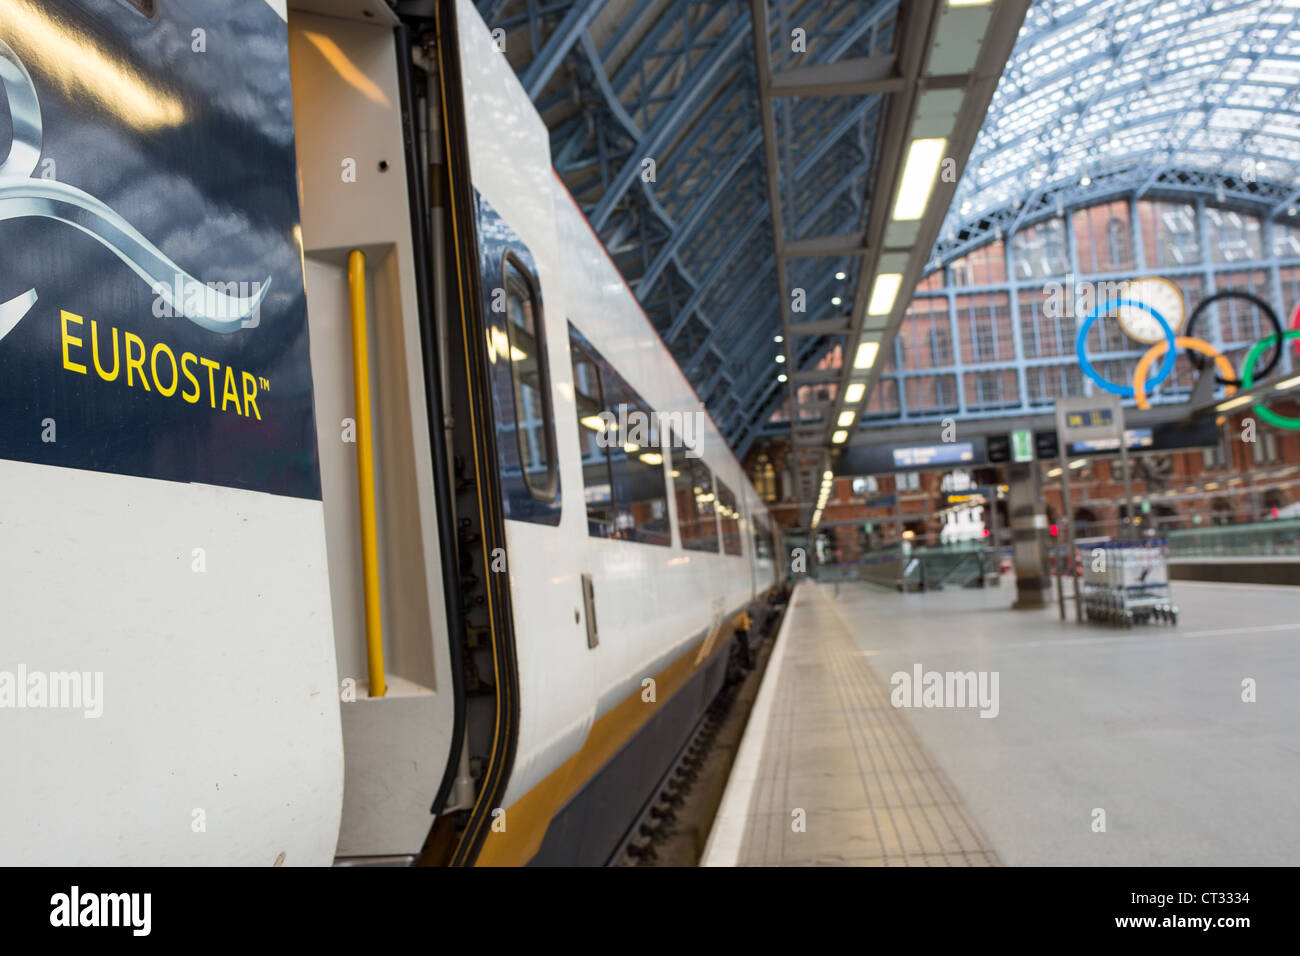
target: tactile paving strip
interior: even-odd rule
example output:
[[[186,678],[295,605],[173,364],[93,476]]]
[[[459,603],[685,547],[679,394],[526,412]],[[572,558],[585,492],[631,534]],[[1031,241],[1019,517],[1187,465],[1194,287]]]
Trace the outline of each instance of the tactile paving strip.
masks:
[[[889,689],[875,675],[855,647],[822,587],[801,587],[788,613],[797,615],[785,632],[786,648],[740,856],[739,865],[966,866],[1000,865],[1000,861],[952,786],[889,700]]]

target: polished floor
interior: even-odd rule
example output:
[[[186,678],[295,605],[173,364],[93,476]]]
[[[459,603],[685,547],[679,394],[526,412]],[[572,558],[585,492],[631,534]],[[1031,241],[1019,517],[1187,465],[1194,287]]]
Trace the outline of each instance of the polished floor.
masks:
[[[706,865],[1296,865],[1300,852],[1300,588],[1176,582],[1173,598],[1181,611],[1178,627],[1156,624],[1123,631],[1059,620],[1056,609],[1011,612],[1012,582],[1001,588],[904,595],[862,584],[801,584],[795,593],[707,848]],[[896,673],[914,674],[920,672],[997,674],[996,717],[981,717],[979,706],[893,706],[891,680]],[[1253,684],[1255,701],[1244,701],[1244,687]]]

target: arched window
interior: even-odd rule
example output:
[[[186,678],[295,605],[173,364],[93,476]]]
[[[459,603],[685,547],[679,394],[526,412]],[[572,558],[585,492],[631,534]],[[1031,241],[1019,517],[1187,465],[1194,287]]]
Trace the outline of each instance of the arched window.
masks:
[[[1129,259],[1127,253],[1127,238],[1126,231],[1128,227],[1127,221],[1111,215],[1107,223],[1107,234],[1109,258],[1109,266],[1118,269],[1128,267]]]

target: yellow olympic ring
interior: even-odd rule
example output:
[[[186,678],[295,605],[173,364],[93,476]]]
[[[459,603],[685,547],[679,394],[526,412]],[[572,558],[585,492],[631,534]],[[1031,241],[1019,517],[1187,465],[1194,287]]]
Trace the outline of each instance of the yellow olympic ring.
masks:
[[[1162,340],[1155,343],[1141,358],[1136,365],[1133,376],[1133,385],[1136,404],[1139,409],[1146,409],[1150,407],[1146,394],[1146,379],[1151,366],[1168,348],[1168,343]],[[1180,336],[1175,339],[1175,347],[1192,350],[1213,358],[1217,367],[1224,377],[1231,379],[1234,371],[1228,359],[1208,342],[1194,337]],[[1225,385],[1225,395],[1232,395],[1236,390],[1235,386]]]

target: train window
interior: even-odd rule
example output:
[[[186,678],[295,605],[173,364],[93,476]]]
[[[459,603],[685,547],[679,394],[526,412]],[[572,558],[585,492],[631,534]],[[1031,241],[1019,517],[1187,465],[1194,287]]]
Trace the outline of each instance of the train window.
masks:
[[[525,483],[533,497],[543,502],[555,499],[558,487],[556,461],[549,424],[551,420],[549,378],[546,374],[542,317],[535,281],[513,254],[507,252],[503,257],[503,286],[505,294],[507,341],[497,345],[498,356],[508,357],[513,387],[520,462]]]
[[[771,533],[766,520],[754,514],[752,527],[754,552],[756,559],[767,560],[772,559],[772,544]]]
[[[621,537],[646,543],[666,546],[671,543],[663,463],[662,444],[659,437],[657,418],[641,398],[617,376],[614,388],[618,400],[621,428],[624,421],[628,423],[609,448],[617,508],[616,523]]]
[[[488,425],[493,429],[504,518],[556,527],[560,522],[562,511],[561,481],[555,438],[555,414],[541,286],[531,252],[487,201],[476,194],[480,253],[479,268],[486,382],[492,399]]]
[[[666,546],[671,543],[663,462],[664,458],[657,417],[646,403],[570,323],[570,344],[574,377],[576,414],[582,454],[589,534]]]
[[[721,522],[723,546],[726,553],[730,555],[742,555],[741,528],[741,517],[734,494],[719,477],[716,481],[717,489],[717,511]]]
[[[600,414],[607,409],[599,361],[571,336],[570,342],[575,393],[575,401],[589,532],[591,536],[610,537],[615,533],[613,487],[608,448],[603,440],[607,424]]]
[[[685,445],[674,434],[670,434],[671,456],[671,475],[673,482],[677,511],[679,533],[683,547],[690,550],[718,552],[719,542],[715,513],[715,495],[712,475],[708,467],[700,458],[687,456]]]

